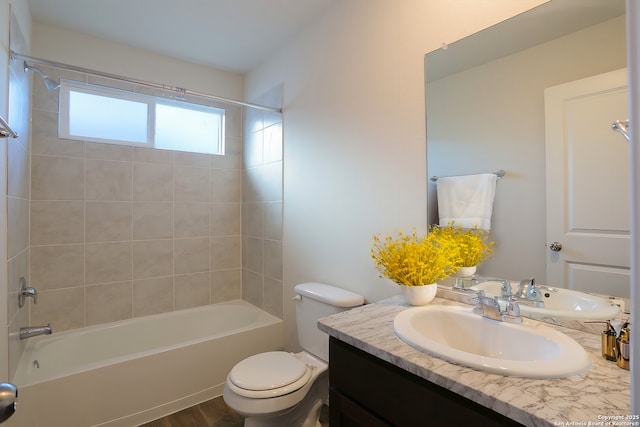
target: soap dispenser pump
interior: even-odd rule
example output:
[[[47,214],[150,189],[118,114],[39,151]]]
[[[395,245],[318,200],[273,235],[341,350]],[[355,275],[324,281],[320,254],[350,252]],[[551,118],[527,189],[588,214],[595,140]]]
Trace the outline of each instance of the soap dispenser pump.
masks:
[[[617,358],[616,362],[619,367],[628,370],[630,369],[630,365],[629,361],[630,355],[630,330],[628,322],[621,330],[620,335],[616,341],[616,348]]]

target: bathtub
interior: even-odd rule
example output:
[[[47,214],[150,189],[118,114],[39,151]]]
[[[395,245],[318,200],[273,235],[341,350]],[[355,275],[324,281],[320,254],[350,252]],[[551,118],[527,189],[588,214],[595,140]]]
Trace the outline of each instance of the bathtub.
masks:
[[[13,381],[19,388],[17,412],[4,424],[10,427],[87,427],[92,426],[129,427],[138,425],[221,395],[227,374],[233,365],[247,356],[261,352],[283,349],[283,325],[281,320],[243,301],[235,301],[101,325],[32,338],[28,341]]]

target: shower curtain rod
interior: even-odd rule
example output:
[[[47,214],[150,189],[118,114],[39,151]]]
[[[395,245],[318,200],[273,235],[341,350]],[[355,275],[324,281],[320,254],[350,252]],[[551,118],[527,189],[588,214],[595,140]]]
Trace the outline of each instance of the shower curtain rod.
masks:
[[[143,86],[175,92],[178,96],[182,97],[189,95],[221,102],[275,112],[282,113],[282,109],[251,103],[190,90],[178,87],[170,86],[126,77],[61,63],[21,54],[11,50],[11,59],[18,59],[34,63],[53,67],[92,75],[126,82]]]

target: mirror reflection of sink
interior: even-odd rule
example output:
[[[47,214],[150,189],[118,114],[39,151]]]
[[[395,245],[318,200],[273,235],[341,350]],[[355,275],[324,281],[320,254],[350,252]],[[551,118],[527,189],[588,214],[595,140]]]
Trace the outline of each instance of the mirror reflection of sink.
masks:
[[[525,319],[522,324],[513,324],[488,319],[472,313],[472,307],[434,305],[406,309],[394,318],[394,331],[399,338],[416,349],[448,361],[480,370],[498,374],[531,378],[563,378],[582,373],[590,367],[591,362],[586,352],[578,343],[568,336],[538,322]]]
[[[585,293],[562,288],[556,288],[541,286],[541,291],[544,304],[544,308],[531,306],[524,304],[519,304],[521,315],[528,316],[533,314],[550,317],[580,319],[603,320],[610,320],[618,317],[621,313],[620,307],[605,298]],[[499,280],[490,280],[471,287],[474,289],[483,290],[487,296],[499,296],[502,284]],[[512,289],[515,290],[519,284],[512,282]]]

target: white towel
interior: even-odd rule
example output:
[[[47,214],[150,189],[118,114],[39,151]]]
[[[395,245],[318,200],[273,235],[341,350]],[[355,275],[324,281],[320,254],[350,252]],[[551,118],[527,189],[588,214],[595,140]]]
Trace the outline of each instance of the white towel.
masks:
[[[437,178],[437,190],[439,217],[439,226],[446,226],[453,222],[458,226],[465,228],[474,228],[490,230],[492,212],[495,193],[495,186],[497,178],[495,173]]]

